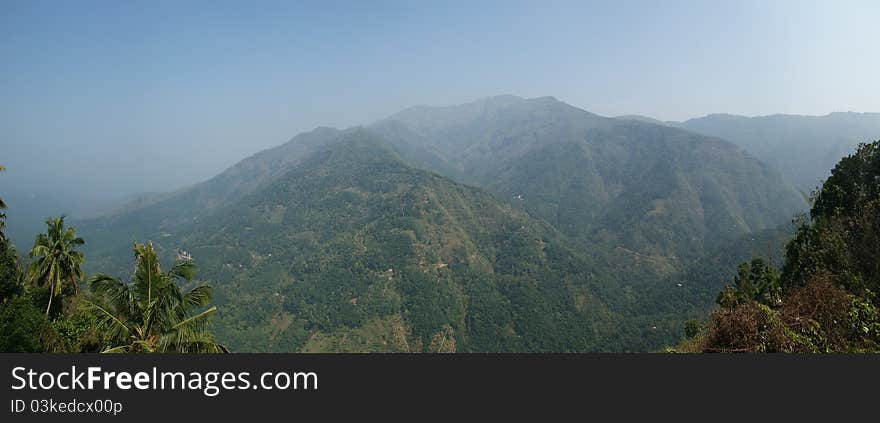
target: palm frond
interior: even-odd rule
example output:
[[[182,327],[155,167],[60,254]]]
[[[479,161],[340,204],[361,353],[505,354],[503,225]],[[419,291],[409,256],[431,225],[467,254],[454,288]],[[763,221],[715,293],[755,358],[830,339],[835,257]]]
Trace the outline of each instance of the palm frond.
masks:
[[[83,300],[87,310],[90,310],[96,319],[96,326],[107,334],[110,339],[118,341],[126,339],[131,335],[132,331],[130,327],[107,308],[95,302],[87,300]]]
[[[212,297],[213,291],[213,287],[204,283],[190,290],[183,296],[181,304],[184,309],[188,311],[200,307],[206,306]]]
[[[169,276],[173,278],[182,279],[186,281],[191,281],[193,278],[197,269],[197,267],[192,260],[182,260],[175,263],[172,267],[169,272]]]
[[[129,345],[122,345],[114,347],[105,349],[100,353],[124,353],[129,352],[131,348],[130,347]]]
[[[136,303],[128,285],[120,279],[104,274],[96,274],[90,278],[88,282],[92,292],[105,298],[109,304],[117,313],[129,319],[136,315]]]
[[[208,309],[194,316],[188,318],[180,322],[173,326],[173,330],[179,330],[186,327],[204,322],[206,322],[207,317],[208,317],[217,311],[217,306],[213,306]]]

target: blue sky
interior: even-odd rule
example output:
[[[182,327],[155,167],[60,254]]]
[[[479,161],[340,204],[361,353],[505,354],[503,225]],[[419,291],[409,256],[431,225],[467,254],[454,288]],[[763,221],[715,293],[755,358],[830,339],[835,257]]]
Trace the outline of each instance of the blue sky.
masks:
[[[777,113],[824,114],[834,111],[880,111],[879,1],[743,1],[485,2],[394,2],[56,1],[0,1],[0,160],[9,170],[0,180],[0,189],[41,191],[49,184],[82,191],[81,199],[115,196],[142,191],[164,191],[207,178],[251,153],[283,142],[299,132],[323,125],[341,127],[369,122],[415,104],[451,105],[504,92],[529,97],[548,95],[602,115],[635,114],[678,120],[716,112],[758,115]]]

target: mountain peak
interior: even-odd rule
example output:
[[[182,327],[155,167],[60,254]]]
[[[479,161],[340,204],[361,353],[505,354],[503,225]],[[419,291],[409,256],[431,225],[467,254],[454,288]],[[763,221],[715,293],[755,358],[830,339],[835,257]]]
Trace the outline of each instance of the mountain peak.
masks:
[[[527,100],[527,101],[537,103],[563,103],[555,97],[553,96],[542,96],[540,97],[536,97],[528,99]]]
[[[573,125],[579,127],[586,126],[591,127],[604,125],[612,119],[602,117],[563,102],[552,96],[525,98],[508,94],[502,94],[458,105],[444,106],[417,106],[406,109],[376,123],[379,124],[391,124],[396,121],[405,124],[416,131],[429,131],[445,128],[461,127],[465,125],[469,125],[479,120],[494,119],[500,116],[507,116],[512,119],[518,119],[536,113],[554,115],[561,120],[582,123]]]
[[[525,103],[525,99],[513,95],[505,94],[490,97],[462,104],[445,106],[437,106],[419,105],[405,109],[379,122],[399,121],[416,128],[433,128],[456,125],[476,119],[485,114],[496,110],[503,109],[518,104]]]
[[[501,94],[492,96],[479,100],[475,101],[474,103],[484,102],[487,103],[503,103],[508,104],[521,102],[526,100],[525,98],[518,96],[510,94]]]
[[[665,123],[661,121],[647,116],[631,114],[632,115],[627,115],[615,116],[614,119],[628,121],[635,121],[643,123],[647,123],[659,125],[665,125]]]

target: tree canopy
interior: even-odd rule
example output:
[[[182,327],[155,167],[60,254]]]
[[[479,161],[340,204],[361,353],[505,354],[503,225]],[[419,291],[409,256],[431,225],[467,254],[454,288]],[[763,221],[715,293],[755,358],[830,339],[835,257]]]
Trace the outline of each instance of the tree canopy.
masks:
[[[226,348],[215,342],[213,335],[207,329],[208,319],[218,309],[214,306],[205,309],[211,298],[212,288],[206,284],[199,284],[186,291],[182,290],[179,283],[192,283],[196,267],[191,260],[179,260],[167,272],[162,272],[157,255],[152,243],[134,245],[135,269],[133,279],[129,282],[104,274],[98,274],[89,279],[89,285],[97,298],[87,302],[88,309],[94,314],[99,328],[105,332],[109,343],[103,352],[226,352]]]

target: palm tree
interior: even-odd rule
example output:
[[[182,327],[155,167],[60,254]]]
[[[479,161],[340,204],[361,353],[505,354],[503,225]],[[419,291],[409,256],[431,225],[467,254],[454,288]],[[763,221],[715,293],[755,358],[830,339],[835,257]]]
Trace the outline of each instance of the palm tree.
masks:
[[[195,313],[207,306],[213,291],[210,285],[200,284],[184,293],[177,282],[191,282],[195,271],[195,266],[192,260],[177,261],[167,273],[161,271],[157,255],[152,243],[134,245],[135,271],[131,283],[103,274],[97,274],[89,279],[91,290],[97,297],[95,301],[85,300],[97,320],[97,325],[108,337],[110,344],[103,352],[182,352],[214,353],[228,352],[226,348],[216,343],[213,336],[207,329],[208,318],[218,309],[214,306]]]
[[[45,221],[49,229],[46,234],[38,234],[29,255],[34,260],[31,264],[28,271],[28,278],[32,283],[50,286],[50,294],[46,312],[48,318],[53,298],[61,294],[64,282],[70,283],[78,294],[77,282],[82,281],[83,277],[82,266],[84,262],[83,253],[74,249],[84,244],[83,238],[76,237],[75,230],[71,227],[65,228],[64,223],[65,216],[57,218],[50,218]]]

